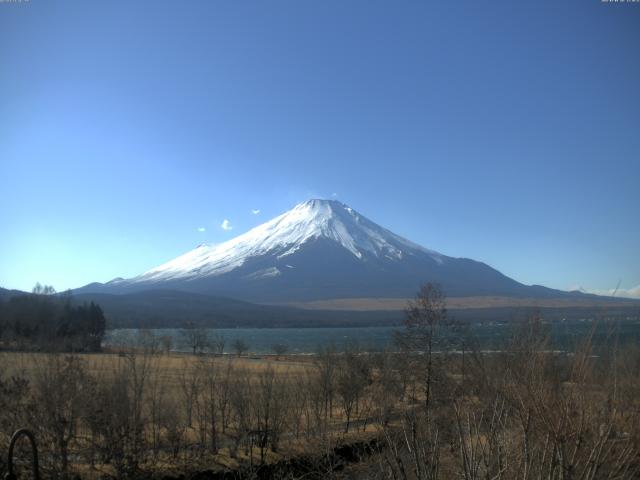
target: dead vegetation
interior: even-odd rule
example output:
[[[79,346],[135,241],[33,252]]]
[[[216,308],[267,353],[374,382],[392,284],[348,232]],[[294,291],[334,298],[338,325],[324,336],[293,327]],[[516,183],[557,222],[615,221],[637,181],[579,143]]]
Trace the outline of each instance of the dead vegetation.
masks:
[[[203,470],[244,469],[250,479],[257,466],[269,464],[288,465],[287,459],[306,457],[304,478],[475,479],[563,480],[568,479],[634,479],[640,474],[640,352],[636,346],[618,347],[614,336],[604,345],[595,345],[587,335],[569,351],[555,351],[542,320],[536,317],[522,324],[499,352],[449,351],[441,340],[440,330],[450,328],[442,295],[436,287],[425,287],[408,310],[406,330],[399,342],[401,350],[383,353],[364,353],[354,345],[339,353],[329,346],[310,358],[279,355],[270,359],[254,360],[237,356],[168,354],[145,334],[137,350],[110,354],[67,354],[0,353],[0,447],[4,452],[11,431],[24,426],[34,431],[39,444],[43,476],[50,478],[125,478],[186,474]],[[338,471],[336,446],[377,439],[359,466]],[[280,471],[274,478],[299,478],[294,470]],[[1,457],[0,476],[5,474],[5,457]],[[199,339],[194,335],[193,348],[198,352]]]

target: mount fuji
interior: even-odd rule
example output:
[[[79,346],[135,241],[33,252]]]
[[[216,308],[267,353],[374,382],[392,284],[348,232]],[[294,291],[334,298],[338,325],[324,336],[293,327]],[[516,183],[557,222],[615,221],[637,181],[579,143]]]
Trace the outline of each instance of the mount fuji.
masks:
[[[487,265],[471,259],[450,257],[411,242],[378,225],[348,206],[338,201],[314,199],[297,205],[291,210],[224,243],[216,245],[202,245],[168,262],[130,279],[116,279],[104,284],[94,283],[78,289],[77,293],[132,293],[147,290],[169,290],[229,297],[250,302],[293,304],[308,302],[351,299],[410,298],[424,282],[438,282],[448,297],[477,297],[564,298],[583,294],[521,284]]]

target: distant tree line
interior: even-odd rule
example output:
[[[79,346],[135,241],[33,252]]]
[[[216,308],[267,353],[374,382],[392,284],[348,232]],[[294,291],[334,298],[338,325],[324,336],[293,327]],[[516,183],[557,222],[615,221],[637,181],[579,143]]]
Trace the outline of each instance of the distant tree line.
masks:
[[[75,352],[87,352],[100,351],[102,340],[105,332],[106,322],[104,314],[100,306],[92,302],[88,304],[74,305],[70,294],[57,295],[53,287],[36,284],[31,294],[14,296],[3,302],[0,298],[0,345],[5,348],[49,350],[59,350]]]

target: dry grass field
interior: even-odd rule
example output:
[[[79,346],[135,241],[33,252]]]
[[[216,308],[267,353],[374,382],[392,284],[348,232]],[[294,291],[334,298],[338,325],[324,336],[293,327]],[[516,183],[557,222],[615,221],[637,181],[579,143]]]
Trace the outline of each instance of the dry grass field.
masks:
[[[82,478],[101,478],[105,476],[127,478],[133,470],[161,474],[210,469],[237,469],[244,465],[274,462],[293,456],[318,452],[336,445],[370,438],[374,429],[372,422],[350,416],[351,428],[345,429],[346,417],[336,398],[311,401],[310,392],[317,386],[319,367],[317,359],[306,356],[282,356],[248,357],[180,354],[166,354],[140,349],[136,351],[69,355],[65,354],[22,352],[0,352],[0,379],[7,381],[0,404],[11,409],[3,415],[1,445],[4,449],[11,430],[26,426],[35,431],[41,449],[52,462],[42,461],[45,474],[54,477],[80,474]],[[113,456],[135,457],[135,464],[117,464]],[[23,387],[21,391],[11,389],[14,378]],[[114,442],[123,442],[116,452],[111,451]],[[42,422],[43,417],[55,418],[52,423]],[[334,358],[325,363],[333,371]],[[368,407],[361,413],[370,417],[372,413]],[[91,419],[98,412],[103,418]],[[59,421],[67,427],[56,428]],[[59,440],[68,435],[68,442]]]
[[[308,372],[312,365],[313,359],[307,356],[284,355],[280,357],[269,355],[250,357],[239,357],[235,355],[213,356],[194,355],[187,353],[178,353],[172,352],[168,354],[153,353],[152,360],[153,368],[161,374],[162,380],[175,387],[186,369],[190,366],[201,362],[205,359],[217,368],[222,368],[232,364],[233,369],[257,373],[270,369],[277,373],[289,375],[300,375]],[[40,365],[47,363],[51,357],[59,354],[8,351],[0,353],[0,362],[3,366],[6,375],[25,374],[27,378],[32,377]],[[144,357],[144,352],[131,350],[127,353],[113,352],[74,354],[85,366],[88,373],[96,375],[102,375],[117,371],[126,358],[133,354],[140,362]]]

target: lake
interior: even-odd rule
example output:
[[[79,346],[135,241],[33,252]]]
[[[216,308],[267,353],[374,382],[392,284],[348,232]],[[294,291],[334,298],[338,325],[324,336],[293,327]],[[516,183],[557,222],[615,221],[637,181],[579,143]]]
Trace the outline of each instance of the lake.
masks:
[[[233,340],[242,339],[249,347],[249,352],[253,354],[263,354],[272,353],[272,346],[276,344],[288,345],[288,353],[299,354],[316,353],[318,349],[332,344],[341,352],[348,344],[357,344],[361,350],[376,351],[392,345],[394,333],[403,327],[355,327],[351,328],[259,328],[207,329],[209,336],[220,335],[225,339],[225,352],[230,353]],[[547,324],[556,348],[561,349],[570,349],[582,338],[593,330],[594,343],[598,345],[613,342],[615,338],[621,343],[631,343],[640,344],[640,322],[636,321],[613,323],[595,323],[588,321],[574,321]],[[462,345],[461,339],[469,335],[473,338],[478,346],[483,349],[499,349],[501,344],[513,333],[513,325],[505,323],[469,324],[467,335],[454,332],[449,335],[449,341],[454,344]],[[105,347],[138,346],[143,335],[139,329],[115,329],[107,331],[103,344]],[[184,329],[155,329],[143,331],[145,335],[151,335],[156,338],[171,337],[172,351],[187,352],[191,350]]]

